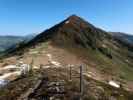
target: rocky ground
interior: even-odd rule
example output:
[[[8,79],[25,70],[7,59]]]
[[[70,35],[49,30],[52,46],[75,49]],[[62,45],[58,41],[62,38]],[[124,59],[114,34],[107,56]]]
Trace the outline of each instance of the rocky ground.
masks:
[[[133,100],[130,98],[133,98],[133,94],[123,89],[132,90],[131,88],[127,87],[128,86],[124,83],[123,87],[119,88],[115,86],[117,85],[121,86],[119,85],[120,82],[116,80],[112,80],[112,76],[106,76],[106,74],[102,74],[99,70],[95,69],[95,63],[94,63],[90,61],[90,63],[86,63],[86,59],[82,56],[80,55],[78,50],[74,52],[79,54],[79,56],[74,55],[73,50],[72,53],[63,49],[64,48],[59,48],[52,46],[47,47],[47,44],[40,44],[40,45],[33,49],[31,49],[23,55],[11,57],[1,61],[0,74],[0,79],[2,80],[6,80],[8,84],[5,85],[5,87],[1,88],[0,93],[0,100],[54,100],[78,100],[83,97],[83,100]],[[32,72],[29,72],[24,76],[21,75],[21,68],[22,67],[18,66],[20,62],[24,62],[22,63],[25,64],[32,66]],[[83,64],[83,76],[84,80],[83,85],[83,93],[82,97],[80,91],[79,66]],[[71,68],[72,74],[70,79],[70,64],[72,69]],[[114,82],[115,85],[109,84],[110,81]]]
[[[24,77],[19,77],[15,80],[13,81],[0,91],[0,100],[46,100],[78,100],[81,98],[83,98],[83,100],[131,100],[132,96],[133,95],[126,91],[121,88],[116,88],[102,82],[100,82],[89,77],[85,75],[83,75],[83,94],[81,97],[80,86],[79,72],[72,70],[72,76],[70,80],[70,71],[67,67],[61,68],[58,67],[58,68],[53,65],[52,64],[50,68],[46,68],[42,66],[42,68],[41,70],[37,70],[31,73],[30,73]]]

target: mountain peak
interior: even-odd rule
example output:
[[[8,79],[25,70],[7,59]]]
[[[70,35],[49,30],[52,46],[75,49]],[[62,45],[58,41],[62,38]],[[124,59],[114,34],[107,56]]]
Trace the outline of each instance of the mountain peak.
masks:
[[[72,21],[78,21],[82,19],[78,16],[76,15],[72,15],[70,16],[69,16],[67,20]]]
[[[70,16],[65,20],[66,25],[67,24],[70,23],[74,23],[75,25],[79,25],[81,29],[81,25],[83,29],[84,26],[84,28],[86,27],[90,27],[91,29],[96,28],[94,26],[85,20],[81,17],[78,16],[74,14]]]
[[[78,18],[80,17],[74,14],[72,15],[71,16],[70,14],[69,19],[74,18]]]
[[[54,44],[60,46],[66,46],[71,47],[72,45],[80,47],[87,48],[97,49],[103,42],[102,40],[106,39],[106,37],[109,37],[108,34],[104,31],[97,28],[91,24],[86,21],[82,18],[76,15],[71,15],[69,17],[58,24],[57,24],[49,29],[46,30],[38,35],[27,44],[28,46],[33,45],[35,45],[39,43],[39,42],[50,41]]]

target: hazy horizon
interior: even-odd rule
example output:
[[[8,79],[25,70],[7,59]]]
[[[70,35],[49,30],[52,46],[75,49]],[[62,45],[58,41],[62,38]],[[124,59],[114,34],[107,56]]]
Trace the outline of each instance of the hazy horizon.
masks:
[[[26,35],[34,33],[39,33],[49,28],[70,16],[70,15],[75,14],[83,18],[87,21],[99,28],[103,29],[106,31],[118,32],[122,32],[126,33],[133,34],[133,22],[132,17],[133,19],[133,13],[131,13],[133,10],[133,1],[131,0],[100,0],[102,1],[96,0],[75,0],[71,1],[67,0],[59,0],[57,1],[49,0],[2,0],[0,2],[0,14],[1,12],[0,21],[0,35],[18,35],[16,36],[23,35],[21,36]]]

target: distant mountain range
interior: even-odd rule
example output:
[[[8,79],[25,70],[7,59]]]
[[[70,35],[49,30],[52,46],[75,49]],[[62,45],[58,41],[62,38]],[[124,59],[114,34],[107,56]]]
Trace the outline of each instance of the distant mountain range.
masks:
[[[18,43],[23,41],[23,37],[15,36],[0,36],[0,52],[2,52],[9,48],[10,47]]]
[[[126,33],[116,32],[111,32],[113,36],[119,39],[129,43],[132,44],[133,44],[133,35],[130,35]]]
[[[118,32],[110,32],[115,39],[120,41],[121,42],[126,44],[127,45],[131,45],[129,46],[133,47],[133,35],[130,35],[126,33]]]
[[[35,37],[35,34],[29,34],[31,35],[23,36],[0,36],[0,52],[3,52],[9,48],[14,47],[16,47],[16,45],[22,42],[28,43],[26,42],[28,42]]]

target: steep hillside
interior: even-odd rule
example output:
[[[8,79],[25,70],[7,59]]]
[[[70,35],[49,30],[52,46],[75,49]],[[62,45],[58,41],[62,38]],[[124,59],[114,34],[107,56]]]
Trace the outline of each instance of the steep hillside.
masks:
[[[71,52],[75,53],[75,51],[79,52],[79,53],[75,55],[83,56],[86,60],[89,59],[92,61],[86,61],[86,63],[92,62],[95,63],[96,67],[103,72],[129,80],[133,80],[132,76],[133,68],[133,62],[132,64],[133,58],[133,52],[128,50],[128,46],[123,45],[122,43],[115,40],[115,38],[110,35],[111,34],[107,32],[95,27],[76,15],[73,15],[71,16],[62,22],[47,30],[38,35],[28,43],[26,44],[22,44],[16,49],[10,52],[10,54],[15,53],[13,52],[20,54],[23,53],[23,49],[25,51],[29,49],[27,48],[33,47],[33,46],[46,41],[50,41],[50,43],[51,45],[66,49],[67,50]],[[19,52],[14,52],[16,51],[18,51]]]
[[[93,100],[102,100],[100,95],[104,95],[106,100],[110,100],[110,97],[115,98],[115,100],[131,100],[128,98],[132,98],[132,94],[126,91],[133,91],[133,85],[132,87],[133,81],[133,53],[132,49],[129,49],[129,46],[120,42],[113,36],[109,33],[105,31],[94,26],[83,19],[75,15],[72,15],[65,20],[49,29],[41,33],[34,38],[30,41],[26,43],[22,42],[18,44],[16,48],[10,48],[6,53],[5,57],[10,57],[3,60],[1,65],[5,65],[5,63],[10,62],[7,64],[15,64],[19,61],[22,61],[27,64],[33,64],[35,68],[32,78],[28,76],[28,78],[21,78],[13,82],[13,87],[11,84],[11,88],[16,89],[14,84],[21,83],[25,82],[27,79],[26,86],[22,85],[22,90],[20,89],[21,93],[27,90],[31,83],[27,82],[30,80],[34,81],[34,77],[36,79],[37,75],[41,75],[43,77],[47,75],[46,81],[44,79],[43,83],[48,82],[47,86],[41,84],[31,96],[33,98],[36,100],[42,96],[46,95],[49,96],[49,90],[44,92],[51,83],[48,81],[52,74],[52,80],[50,78],[50,82],[53,81],[57,81],[55,77],[61,77],[61,80],[65,81],[70,87],[64,87],[68,89],[65,96],[69,98],[70,94],[76,93],[79,85],[79,81],[77,79],[73,79],[70,83],[68,81],[69,65],[76,66],[72,69],[75,73],[79,72],[77,67],[82,64],[84,70],[85,80],[85,89],[86,87],[85,96],[89,92],[92,96]],[[111,80],[115,81],[119,83],[122,88],[117,90],[107,83]],[[5,94],[8,94],[9,94],[10,85],[7,88],[6,93],[1,92],[4,98]],[[13,95],[20,97],[21,95],[15,92]],[[93,90],[92,94],[90,93],[89,89]],[[92,86],[91,82],[94,83]],[[102,90],[102,94],[100,94],[101,92]],[[10,97],[10,95],[6,97]],[[34,60],[34,65],[33,63]],[[78,77],[80,76],[75,76]],[[78,95],[80,94],[75,94]],[[80,98],[76,99],[77,100]],[[66,99],[61,99],[64,100]]]
[[[59,46],[63,46],[74,47],[72,46],[87,48],[98,49],[103,53],[100,49],[106,41],[107,40],[111,39],[111,36],[106,32],[102,30],[95,27],[87,22],[81,18],[75,15],[73,15],[71,16],[62,22],[47,30],[41,33],[35,37],[35,38],[25,45],[25,44],[22,46],[19,46],[23,48],[23,46],[25,47],[34,45],[40,42],[43,42],[49,40],[53,42],[53,43],[58,45]],[[107,55],[109,55],[108,53]]]
[[[102,41],[103,43],[104,38],[110,38],[110,35],[104,31],[95,27],[87,22],[81,18],[75,15],[73,15],[71,16],[62,22],[47,30],[43,32],[30,42],[32,46],[35,41],[35,43],[43,41],[47,39],[52,39],[53,42],[58,44],[59,45],[76,45],[81,46],[87,48],[91,46],[91,48],[96,49],[96,46],[98,49],[98,45],[99,46]]]
[[[133,80],[132,76],[133,72],[133,62],[132,64],[133,58],[132,54],[133,55],[132,49],[131,47],[129,52],[128,47],[128,45],[122,45],[124,44],[118,41],[109,33],[98,28],[87,22],[81,18],[75,15],[73,15],[68,18],[60,23],[45,31],[36,36],[36,37],[27,43],[22,43],[16,48],[12,50],[13,49],[9,49],[8,54],[21,54],[28,50],[28,48],[33,47],[47,41],[50,41],[50,45],[56,46],[62,48],[63,48],[71,52],[75,53],[81,57],[85,58],[87,63],[93,62],[102,73],[112,74],[111,75],[123,78],[129,80]],[[78,53],[78,54],[76,53],[77,51]]]

